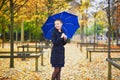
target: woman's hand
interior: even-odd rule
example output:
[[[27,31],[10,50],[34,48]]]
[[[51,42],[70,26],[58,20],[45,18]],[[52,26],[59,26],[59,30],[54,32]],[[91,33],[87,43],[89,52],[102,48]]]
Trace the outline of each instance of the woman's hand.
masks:
[[[64,39],[66,42],[67,38],[67,35],[64,35]]]
[[[61,38],[64,38],[64,40],[67,40],[67,35],[66,35],[63,33],[62,32]]]
[[[61,38],[63,38],[65,34],[63,33],[62,32]]]

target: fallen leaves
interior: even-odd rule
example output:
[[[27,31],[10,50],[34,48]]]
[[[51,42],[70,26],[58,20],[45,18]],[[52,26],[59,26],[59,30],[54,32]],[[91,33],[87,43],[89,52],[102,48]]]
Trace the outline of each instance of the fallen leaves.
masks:
[[[96,54],[92,55],[93,62],[90,62],[86,59],[85,48],[82,53],[80,52],[79,48],[75,47],[77,46],[73,44],[69,44],[64,47],[66,47],[66,51],[65,66],[63,69],[62,67],[61,80],[107,80],[107,74],[108,70],[107,65],[108,67],[108,62],[106,60],[107,55],[105,54]],[[39,58],[39,67],[38,65],[39,71],[37,72],[35,72],[35,59],[26,59],[26,61],[22,61],[21,59],[15,59],[15,68],[9,68],[9,59],[0,59],[0,80],[49,80],[51,79],[51,75],[53,71],[53,69],[50,64],[50,56],[47,55],[50,55],[50,49],[44,49],[45,53],[44,54],[44,66],[41,66],[41,58]],[[111,80],[119,80],[120,78],[120,71],[117,69],[113,67],[112,68],[112,75],[113,79]],[[114,58],[116,56],[120,56],[118,54],[114,54]]]
[[[1,74],[0,80],[41,80],[41,79],[37,73],[36,72],[32,72],[28,71],[25,72],[21,70],[19,70],[15,68],[11,69],[6,69],[1,71],[0,76]]]

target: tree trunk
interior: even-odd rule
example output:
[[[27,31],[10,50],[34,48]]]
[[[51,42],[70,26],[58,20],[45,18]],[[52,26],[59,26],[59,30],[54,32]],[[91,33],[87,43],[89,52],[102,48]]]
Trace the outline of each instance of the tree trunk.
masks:
[[[117,29],[116,38],[116,45],[120,45],[118,44],[119,40],[119,28]]]
[[[5,36],[5,28],[2,24],[2,48],[4,48]]]
[[[96,19],[95,17],[94,24],[94,47],[93,45],[94,49],[95,51],[95,47],[96,39]]]
[[[110,12],[111,14],[110,6],[111,8],[110,4],[110,0],[108,0],[108,12],[107,10],[108,18],[108,25],[109,23],[108,32],[108,58],[111,58],[111,42],[110,38],[111,32],[111,17]],[[111,64],[112,63],[108,62],[108,80],[112,80],[112,76],[110,75],[112,75],[111,68]]]
[[[10,57],[11,55],[10,62],[10,68],[14,68],[14,57],[13,59],[14,53],[14,41],[12,40],[14,40],[13,36],[13,32],[14,22],[14,5],[13,0],[10,0],[10,19],[11,23],[10,30]]]
[[[16,29],[16,41],[18,41],[18,31]]]
[[[87,39],[88,35],[88,27],[86,23],[86,43],[88,43],[88,37]],[[87,45],[86,44],[86,46],[87,46]]]
[[[108,0],[108,22],[109,26],[108,29],[108,58],[111,58],[110,54],[111,52],[111,42],[110,38],[111,32],[111,17],[110,12],[111,14],[110,7],[111,7],[110,4],[110,0]]]
[[[80,38],[81,36],[81,42],[84,43],[84,28],[85,27],[81,26],[81,33]]]
[[[21,42],[24,42],[24,20],[22,20],[21,27]]]
[[[29,30],[29,41],[31,41],[31,30]]]

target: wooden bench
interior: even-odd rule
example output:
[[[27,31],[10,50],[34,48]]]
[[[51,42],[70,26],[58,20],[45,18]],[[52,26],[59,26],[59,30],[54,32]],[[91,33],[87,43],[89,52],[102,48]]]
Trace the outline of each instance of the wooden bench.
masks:
[[[13,57],[14,58],[24,58],[22,57],[29,58],[33,58],[41,56],[43,53],[37,52],[39,54],[35,54],[35,52],[33,51],[29,52],[31,53],[31,55],[27,56],[26,55],[22,55],[20,56],[16,54],[20,53],[24,53],[22,52],[16,52],[18,51],[14,52],[14,56],[7,55],[5,54],[10,54],[10,52],[8,51],[4,52],[0,52],[0,58],[9,58]],[[2,57],[1,55],[2,53]],[[26,52],[25,51],[25,53],[26,53]],[[34,52],[34,53],[33,54],[33,52]],[[4,55],[3,56],[3,54],[4,54]]]
[[[77,46],[77,48],[79,44],[80,45],[80,49],[82,52],[82,47],[94,46],[98,44],[94,43],[79,43],[78,41]]]
[[[118,69],[120,70],[120,64],[119,64],[115,61],[120,61],[120,58],[108,58],[106,59],[108,62],[108,80],[112,80],[112,66],[113,66]]]
[[[82,51],[82,47],[87,47],[85,48],[92,47],[95,49],[97,46],[97,48],[100,47],[104,48],[109,47],[105,44],[101,44],[93,43],[77,43],[77,48],[79,44],[80,46],[80,51]]]
[[[26,54],[24,53],[23,55],[30,55],[28,54],[32,51],[29,51],[30,48],[34,48],[36,53],[38,52],[36,51],[43,52],[43,49],[51,48],[51,46],[39,45],[32,45],[26,44],[28,45],[17,46],[17,48],[18,52],[21,47],[24,52],[26,47],[27,51],[27,53]],[[44,61],[43,60],[43,53],[41,56],[41,64],[42,66]],[[25,60],[25,58],[22,59]],[[49,54],[48,53],[48,55],[49,55]]]
[[[43,49],[51,48],[51,46],[39,45],[35,46],[37,45],[30,45],[26,44],[28,45],[17,46],[17,48],[18,52],[20,48],[27,48],[27,50],[28,52],[30,47],[31,48],[39,49],[40,52],[41,50],[41,49],[45,48]]]
[[[10,54],[10,51],[5,51],[7,52],[0,52],[0,58],[23,58],[21,59],[26,58],[36,58],[35,61],[35,70],[38,71],[38,58],[44,53],[40,52],[37,52],[38,54],[34,54],[37,53],[34,51],[30,51],[31,53],[32,54],[28,56],[22,55],[20,56],[16,54],[20,52],[20,51],[16,51],[14,52],[14,56],[7,55],[5,54]],[[23,52],[20,53],[27,53],[25,51]],[[43,61],[42,59],[41,61]],[[3,54],[4,54],[4,55],[3,56]]]
[[[99,53],[106,52],[107,53],[108,52],[108,48],[94,48],[96,49],[91,48],[87,48],[86,51],[86,58],[88,59],[89,58],[90,63],[92,60],[92,53],[94,52]],[[120,52],[120,48],[112,48],[111,51],[113,53]]]
[[[42,52],[43,50],[43,49],[40,45],[39,48],[37,46],[33,45],[31,45],[31,46],[27,44],[28,45],[17,46],[18,55],[20,56],[21,55],[28,55],[29,56],[31,52],[32,51],[29,51],[30,48],[34,48],[36,49],[32,52],[35,52],[37,55],[37,52]],[[19,51],[20,47],[22,50],[22,52]],[[26,51],[25,53],[25,49],[27,49]],[[24,60],[25,60],[24,56],[23,59]]]
[[[120,58],[108,58],[106,59],[110,64],[111,62],[111,66],[112,65],[119,69],[120,71],[120,64],[118,64],[114,61],[120,61]]]

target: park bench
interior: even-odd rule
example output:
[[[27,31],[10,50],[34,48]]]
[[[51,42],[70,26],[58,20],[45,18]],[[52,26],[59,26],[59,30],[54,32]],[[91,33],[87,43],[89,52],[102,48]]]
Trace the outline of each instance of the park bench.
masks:
[[[120,58],[109,58],[109,56],[106,60],[108,61],[108,80],[112,80],[112,66],[113,66],[118,69],[120,70],[120,64],[116,62],[119,61],[120,61]]]
[[[92,60],[92,53],[96,52],[97,53],[101,53],[106,52],[107,53],[108,52],[108,48],[94,48],[96,49],[92,48],[87,48],[86,51],[86,58],[88,59],[89,58],[90,63]],[[114,53],[119,53],[120,52],[120,48],[111,48],[111,52]]]
[[[116,61],[120,61],[120,58],[108,58],[106,59],[110,64],[111,62],[111,66],[112,65],[120,70],[120,64],[117,64]]]
[[[82,52],[82,47],[87,47],[85,48],[89,47],[93,47],[95,49],[97,47],[101,47],[106,48],[108,46],[106,44],[102,44],[92,43],[77,43],[77,48],[79,44],[80,45],[80,49]]]
[[[23,55],[22,56],[18,56],[17,53],[21,52],[19,51],[14,51],[14,56],[7,55],[5,54],[10,54],[10,51],[6,51],[4,52],[0,52],[0,58],[5,58],[3,59],[8,58],[23,58],[21,59],[26,58],[36,58],[35,63],[36,63],[35,66],[35,70],[38,71],[38,58],[44,53],[37,52],[39,54],[33,54],[36,52],[33,51],[31,51],[31,55],[27,56]],[[22,51],[21,53],[23,53]],[[4,54],[4,55],[3,56],[3,54]]]
[[[10,51],[4,51],[4,52],[0,52],[0,58],[11,58],[12,57],[12,58],[22,58],[25,57],[25,58],[34,58],[34,57],[38,57],[44,53],[37,52],[38,54],[34,54],[35,53],[34,51],[30,51],[31,52],[31,55],[27,56],[25,55],[18,56],[17,53],[19,53],[18,51],[14,51],[14,56],[10,56],[10,55],[8,55],[8,54],[10,54]],[[23,52],[20,52],[20,53],[23,53]],[[1,55],[2,54],[2,55]],[[3,54],[4,54],[4,55]],[[6,55],[7,54],[7,55]]]
[[[2,51],[2,52],[0,52],[0,58],[22,58],[22,60],[25,60],[25,58],[35,58],[35,70],[38,71],[38,59],[41,56],[41,65],[43,65],[43,48],[46,48],[47,47],[42,45],[42,46],[38,46],[37,48],[36,46],[33,45],[30,45],[30,46],[29,45],[22,45],[22,46],[18,46],[17,48],[18,48],[18,51],[14,51],[14,56],[11,56],[7,54],[10,54],[10,51],[5,51],[4,52]],[[35,48],[36,50],[35,51],[29,51],[29,48]],[[19,48],[22,48],[22,51],[19,51]],[[25,51],[25,48],[27,49],[27,51]],[[37,49],[39,49],[37,50]]]
[[[39,52],[45,53],[43,52],[46,52],[42,50],[44,49],[51,48],[51,46],[47,45],[49,46],[43,45],[30,45],[26,44],[28,45],[17,46],[17,50],[19,51],[20,47],[22,49],[24,53],[19,52],[17,55],[19,56],[23,55],[30,56],[31,54],[30,48],[31,49],[32,48],[36,50],[34,52],[37,54]],[[41,56],[41,65],[43,65],[43,53]],[[26,47],[27,51],[25,52],[24,52]],[[25,60],[25,57],[23,57],[23,60]],[[49,54],[48,55],[49,57]]]
[[[85,45],[89,46],[93,45],[97,45],[97,43],[85,43],[77,42],[77,48],[80,44],[80,47],[86,46],[85,47],[87,46]]]
[[[34,45],[31,45],[31,46],[27,44],[28,45],[17,46],[17,52],[18,50],[17,56],[23,56],[23,57],[22,61],[23,59],[24,61],[26,56],[30,56],[32,54],[30,53],[34,53],[33,52],[37,54],[39,52],[42,52],[43,50],[43,49],[40,45],[39,48]],[[32,52],[28,50],[31,48],[35,48],[35,51],[32,50]],[[19,51],[20,47],[22,50],[22,52]],[[27,49],[26,51],[24,50]],[[40,51],[38,51],[38,50],[39,50]]]
[[[82,47],[94,46],[98,44],[94,43],[82,43],[78,42],[77,44],[77,48],[79,44],[80,45],[80,49],[82,52]]]

